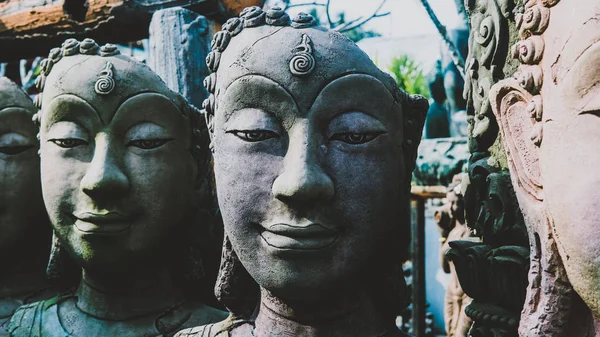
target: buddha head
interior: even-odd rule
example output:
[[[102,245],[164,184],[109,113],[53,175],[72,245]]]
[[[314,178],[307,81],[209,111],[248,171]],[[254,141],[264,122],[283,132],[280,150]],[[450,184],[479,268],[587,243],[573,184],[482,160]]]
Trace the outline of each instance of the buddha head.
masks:
[[[41,65],[41,74],[36,83],[41,93],[35,101],[40,110],[35,118],[39,124],[42,187],[43,195],[58,245],[67,252],[79,267],[99,273],[124,273],[134,267],[147,266],[171,258],[185,246],[191,230],[191,218],[198,205],[201,181],[206,167],[208,144],[201,115],[180,96],[169,89],[159,77],[143,64],[131,58],[120,54],[114,45],[98,46],[91,38],[80,42],[70,38],[59,48],[52,49]],[[180,258],[169,262],[175,265]]]
[[[36,138],[37,128],[31,120],[36,111],[35,107],[29,96],[14,83],[5,77],[0,77],[0,232],[0,251],[7,256],[15,249],[22,247],[26,242],[37,243],[37,238],[43,238],[50,242],[46,214],[43,203],[39,178],[39,157],[37,156],[38,142]],[[24,255],[31,250],[22,250]]]
[[[408,206],[411,175],[428,105],[423,97],[409,95],[401,91],[391,77],[380,71],[354,43],[339,33],[316,25],[314,17],[302,13],[292,20],[279,7],[263,12],[259,7],[249,7],[237,18],[230,19],[214,37],[207,61],[212,73],[204,82],[210,94],[204,105],[211,141],[218,198],[226,236],[217,296],[235,315],[252,312],[257,303],[256,284],[277,297],[293,300],[310,300],[344,288],[368,287],[389,305],[402,307],[405,303],[399,297],[405,294],[400,262],[409,242]]]
[[[600,2],[585,0],[568,1],[532,0],[526,3],[524,13],[516,17],[521,39],[513,48],[513,56],[521,61],[521,65],[514,77],[501,81],[492,88],[490,96],[491,105],[498,120],[509,162],[512,179],[529,231],[532,254],[528,305],[522,317],[531,316],[531,326],[522,323],[522,335],[533,336],[535,332],[544,336],[543,324],[533,322],[547,316],[548,326],[558,327],[568,320],[569,310],[557,309],[555,304],[568,308],[572,294],[571,286],[596,318],[600,318],[600,195],[600,155],[597,150],[600,140]]]

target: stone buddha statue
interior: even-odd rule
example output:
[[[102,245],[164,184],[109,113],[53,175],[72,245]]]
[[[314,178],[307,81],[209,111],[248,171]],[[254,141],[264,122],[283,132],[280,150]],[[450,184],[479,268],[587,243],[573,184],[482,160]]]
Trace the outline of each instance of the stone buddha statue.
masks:
[[[40,110],[34,118],[39,123],[42,193],[54,233],[54,240],[48,271],[55,279],[67,274],[65,261],[69,260],[80,270],[81,280],[75,290],[52,299],[23,306],[13,316],[10,325],[11,336],[170,336],[182,328],[218,321],[225,317],[224,313],[202,304],[191,290],[202,285],[202,267],[191,219],[198,207],[197,202],[208,159],[208,141],[201,115],[180,96],[168,89],[161,79],[142,63],[120,54],[114,45],[99,46],[92,40],[69,39],[59,48],[53,49],[41,65],[41,74],[36,83],[41,93],[34,101]]]
[[[39,179],[39,158],[37,154],[38,142],[36,138],[37,128],[31,120],[36,110],[29,96],[8,78],[0,77],[0,254],[3,258],[2,272],[0,272],[0,336],[8,336],[8,323],[15,310],[25,303],[53,296],[44,273],[51,241],[51,230],[42,199],[41,186]]]
[[[401,336],[394,319],[407,304],[407,293],[401,267],[409,241],[409,221],[408,208],[411,175],[428,105],[423,97],[409,95],[399,89],[391,77],[380,71],[354,43],[339,33],[317,26],[314,18],[303,13],[292,19],[278,7],[265,12],[256,6],[243,11],[240,17],[229,20],[215,36],[207,61],[212,74],[204,80],[210,95],[203,106],[212,142],[217,193],[224,224],[225,238],[216,295],[232,314],[226,321],[178,332],[180,336]]]
[[[501,81],[491,88],[490,101],[499,124],[504,146],[508,157],[511,176],[528,229],[531,251],[531,265],[529,273],[529,286],[519,329],[520,336],[600,336],[600,224],[598,220],[600,215],[600,154],[597,149],[600,144],[600,2],[585,0],[562,1],[556,0],[526,1],[523,13],[516,18],[521,39],[513,48],[513,56],[522,63],[514,77]]]

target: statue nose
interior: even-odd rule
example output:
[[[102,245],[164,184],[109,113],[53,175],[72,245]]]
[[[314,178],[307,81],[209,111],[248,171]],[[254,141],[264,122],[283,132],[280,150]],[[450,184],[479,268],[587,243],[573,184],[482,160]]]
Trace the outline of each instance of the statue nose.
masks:
[[[283,171],[275,180],[272,187],[272,192],[275,198],[285,202],[289,200],[302,201],[324,201],[329,200],[334,196],[335,192],[333,181],[324,170],[318,158],[318,150],[311,147],[306,140],[294,148],[290,147],[284,161],[284,166]]]
[[[129,180],[123,171],[119,166],[115,157],[115,153],[111,152],[108,142],[97,141],[93,159],[89,165],[80,185],[83,192],[94,199],[101,198],[113,198],[123,194],[129,189]]]
[[[334,189],[333,182],[321,168],[317,167],[309,167],[308,163],[296,165],[284,171],[273,183],[272,192],[275,197],[281,201],[292,200],[302,201],[319,200],[328,200],[332,198],[334,194]]]

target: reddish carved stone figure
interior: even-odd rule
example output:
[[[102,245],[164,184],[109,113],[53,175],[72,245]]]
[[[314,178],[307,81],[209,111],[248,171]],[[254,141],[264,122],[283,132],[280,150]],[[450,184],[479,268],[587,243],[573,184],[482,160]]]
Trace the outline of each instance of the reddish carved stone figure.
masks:
[[[440,260],[443,270],[451,276],[450,280],[446,288],[444,307],[444,318],[447,335],[449,337],[466,337],[472,324],[472,320],[465,313],[465,307],[470,304],[472,300],[463,290],[459,282],[454,264],[445,254],[451,249],[449,243],[456,240],[467,240],[472,236],[471,231],[467,226],[465,222],[464,209],[464,203],[461,188],[462,175],[456,175],[449,186],[445,204],[436,211],[435,216],[436,221],[442,233],[443,242],[440,251]]]
[[[518,334],[524,337],[541,336],[600,336],[600,222],[600,155],[598,149],[600,142],[600,2],[593,0],[532,0],[527,2],[524,13],[516,18],[521,39],[513,48],[513,55],[523,63],[514,77],[502,81],[491,88],[490,101],[498,121],[509,162],[512,180],[528,227],[531,247],[531,266],[529,274],[529,287]]]

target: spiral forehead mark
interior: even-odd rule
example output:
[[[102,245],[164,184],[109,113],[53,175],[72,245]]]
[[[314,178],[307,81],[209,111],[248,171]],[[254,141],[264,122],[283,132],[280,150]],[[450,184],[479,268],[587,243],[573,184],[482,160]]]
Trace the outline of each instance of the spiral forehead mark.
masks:
[[[114,90],[115,86],[115,82],[113,78],[113,66],[111,62],[107,62],[105,68],[100,72],[99,77],[95,84],[94,89],[97,94],[102,95],[108,95]]]
[[[314,69],[316,64],[316,60],[312,54],[313,53],[312,42],[307,34],[303,34],[301,43],[294,48],[294,55],[290,62],[290,70],[293,75],[300,76],[305,76],[311,73]]]

